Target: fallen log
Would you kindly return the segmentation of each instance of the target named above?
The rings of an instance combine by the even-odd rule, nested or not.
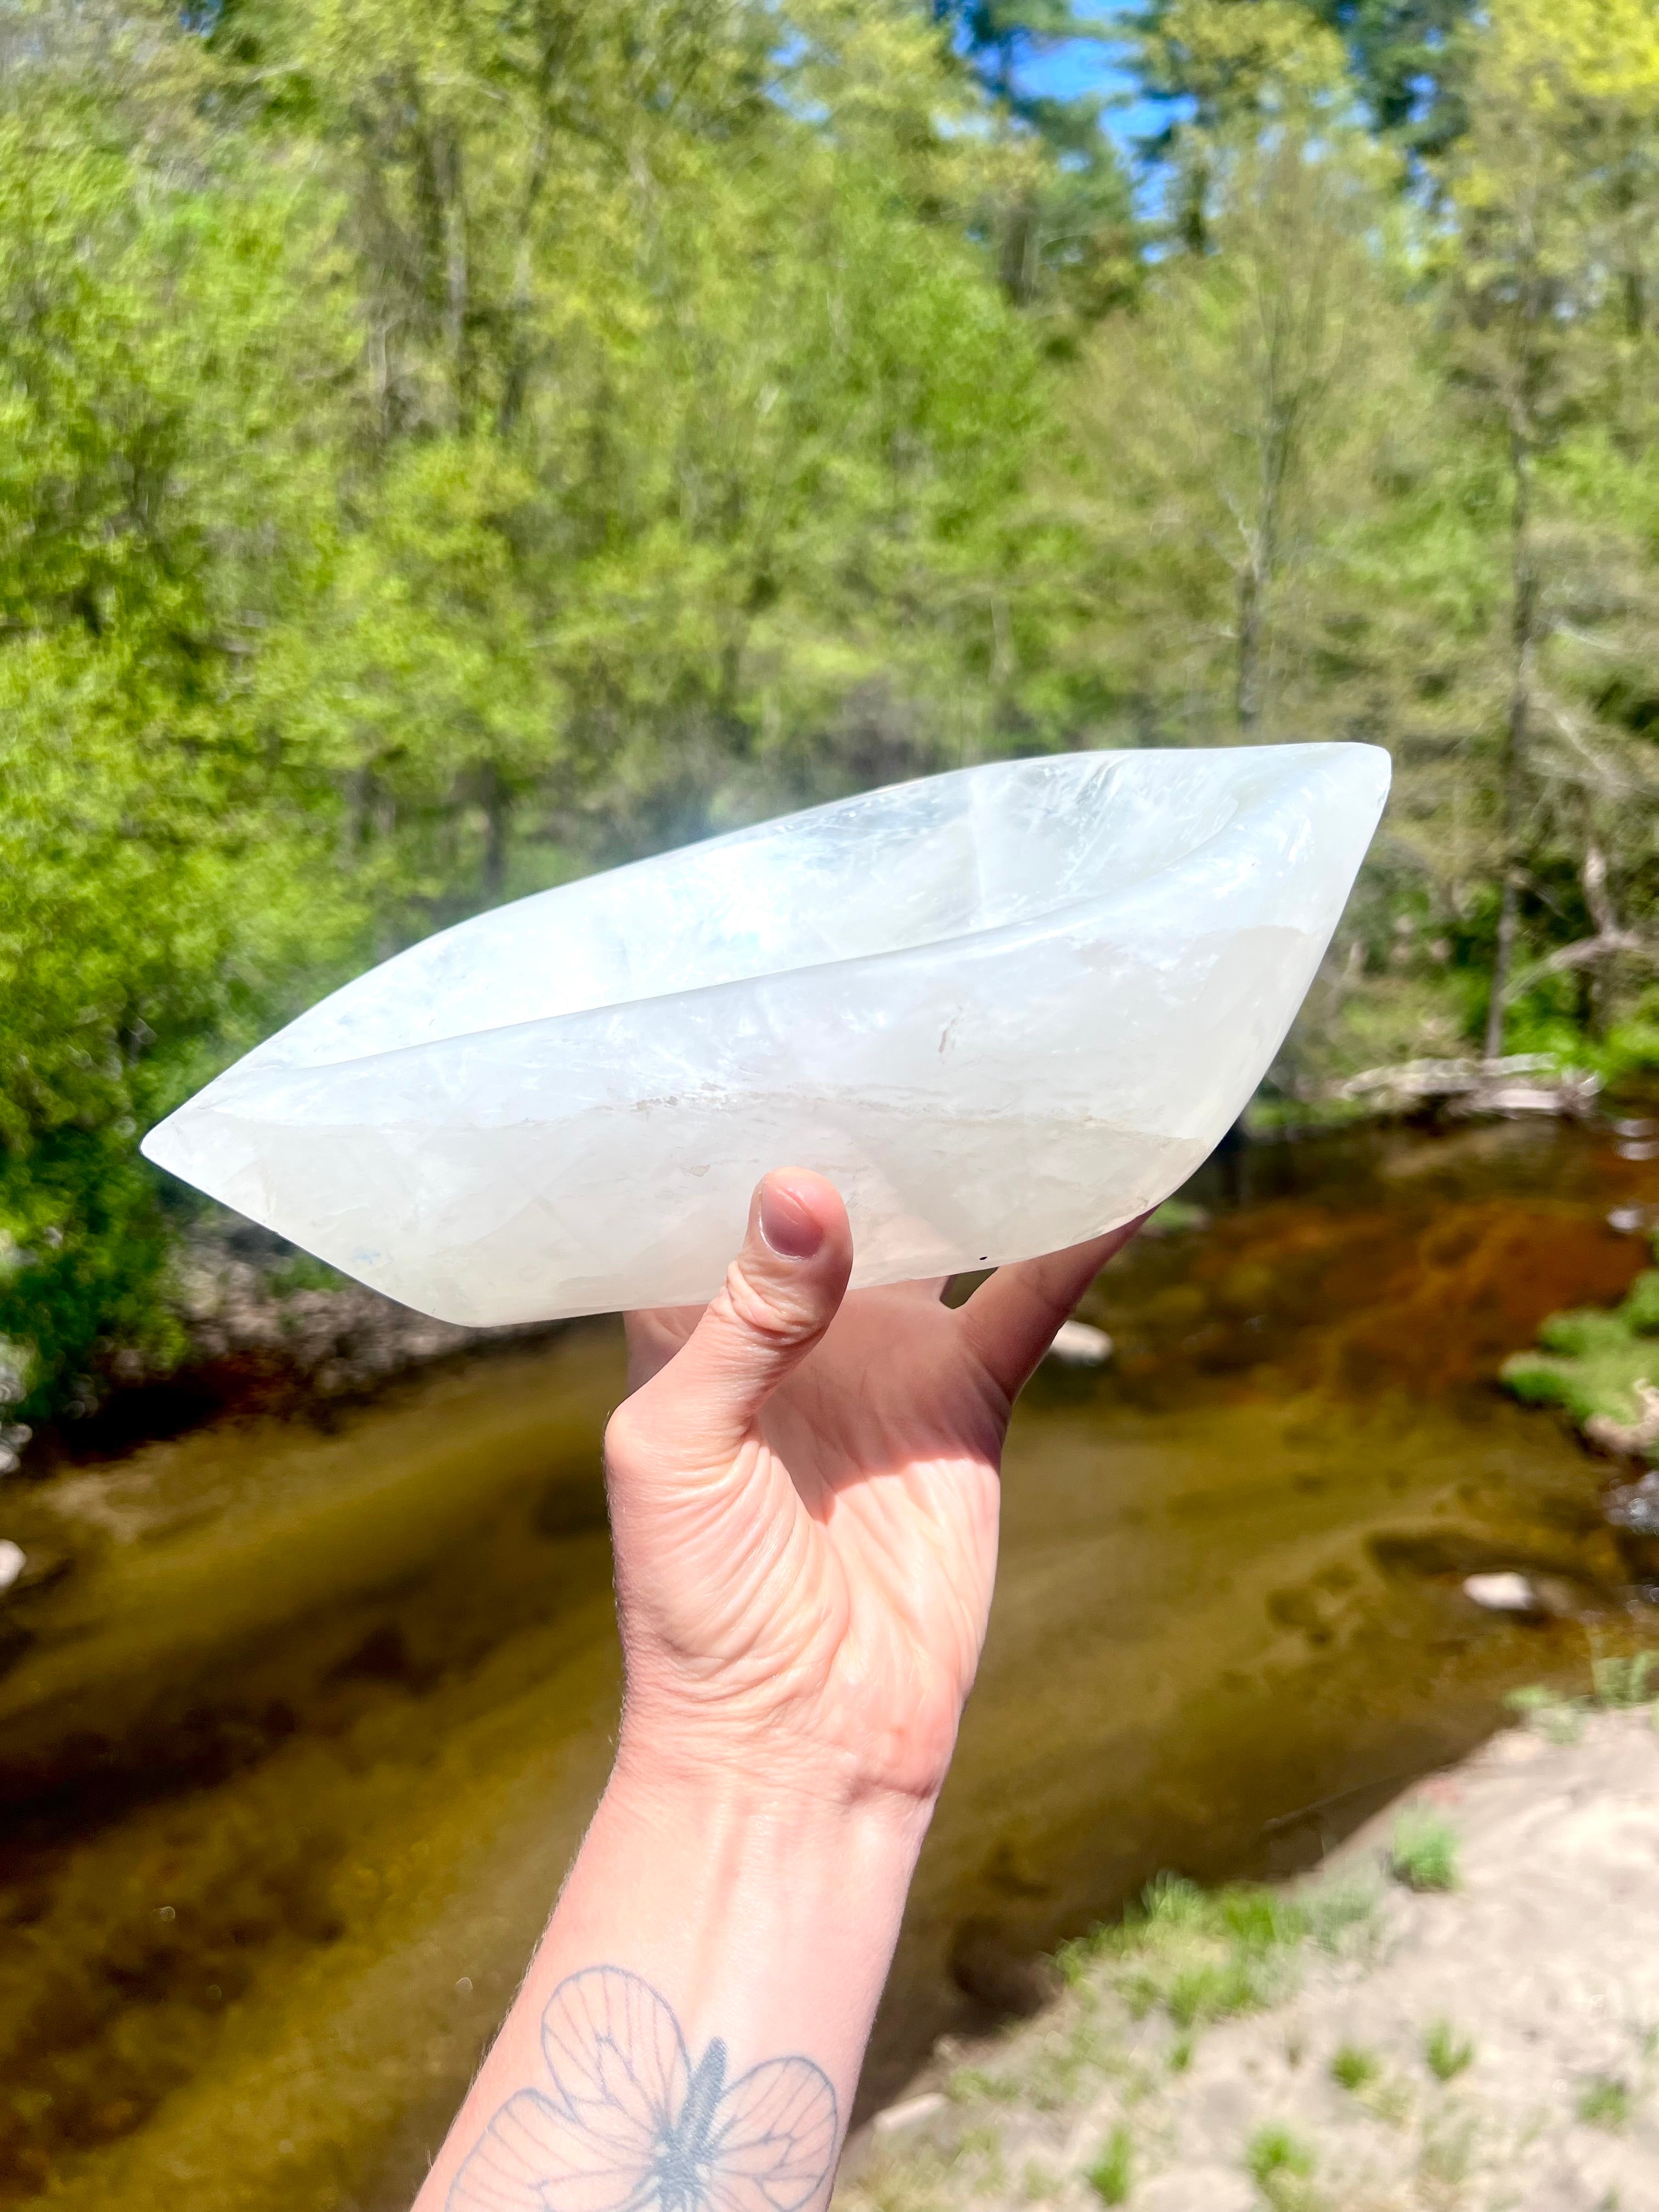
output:
[[[1334,1100],[1367,1103],[1382,1114],[1431,1110],[1458,1117],[1489,1115],[1513,1119],[1540,1115],[1583,1119],[1593,1113],[1601,1086],[1601,1079],[1588,1069],[1561,1069],[1547,1055],[1524,1054],[1493,1059],[1424,1059],[1362,1071],[1335,1085],[1329,1094]]]

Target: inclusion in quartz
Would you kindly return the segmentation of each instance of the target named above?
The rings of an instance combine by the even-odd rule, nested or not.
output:
[[[428,939],[346,986],[222,1074],[146,1138],[149,1158],[346,1272],[428,1315],[480,1326],[708,1298],[741,1238],[752,1186],[773,1166],[815,1168],[842,1191],[855,1232],[855,1284],[872,1285],[991,1265],[1068,1245],[1137,1216],[1182,1183],[1237,1117],[1270,1063],[1322,958],[1387,796],[1389,761],[1378,748],[1345,743],[1216,750],[1079,753],[988,765],[897,786],[738,831],[516,902]]]

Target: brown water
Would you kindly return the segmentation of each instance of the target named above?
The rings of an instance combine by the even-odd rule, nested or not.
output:
[[[399,2212],[509,1995],[605,1772],[618,1681],[597,1448],[622,1377],[617,1332],[599,1323],[425,1375],[334,1422],[228,1421],[0,1494],[0,1528],[58,1576],[10,1598],[0,1620],[0,2201],[147,2212]],[[867,2074],[865,2100],[890,2094],[942,2031],[979,2025],[1030,1991],[1032,1951],[1116,1908],[1156,1870],[1273,1873],[1303,1864],[1412,1778],[1480,1740],[1518,1683],[1582,1679],[1589,1645],[1582,1622],[1522,1626],[1479,1613],[1459,1587],[1476,1567],[1547,1569],[1585,1613],[1619,1619],[1625,1567],[1598,1510],[1599,1472],[1550,1419],[1510,1406],[1492,1384],[1496,1364],[1559,1304],[1617,1298],[1646,1255],[1604,1221],[1611,1206],[1659,1198],[1659,1167],[1622,1158],[1610,1136],[1551,1128],[1377,1137],[1247,1153],[1248,1193],[1209,1170],[1206,1229],[1144,1244],[1102,1281],[1088,1310],[1121,1347],[1104,1374],[1044,1370],[1018,1412],[1007,1455],[1004,1564],[981,1679],[916,1886]]]

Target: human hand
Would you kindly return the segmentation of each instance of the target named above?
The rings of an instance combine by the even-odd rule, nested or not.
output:
[[[628,1687],[616,1767],[507,2022],[418,2200],[417,2211],[530,2212],[556,2197],[708,2210],[718,2202],[816,2206],[830,2177],[927,1816],[947,1767],[986,1626],[995,1560],[999,1459],[1014,1396],[1096,1271],[1133,1231],[1127,1228],[1048,1259],[999,1269],[958,1312],[943,1306],[939,1281],[847,1294],[853,1239],[842,1201],[823,1177],[789,1169],[764,1178],[725,1286],[707,1308],[640,1313],[629,1320],[632,1393],[611,1422],[605,1446]]]
[[[629,1317],[631,1393],[609,1425],[606,1450],[628,1688],[617,1770],[641,1778],[724,1771],[847,1805],[884,1798],[926,1809],[942,1784],[984,1638],[996,1560],[1000,1457],[1014,1398],[1097,1270],[1133,1234],[1134,1224],[1052,1256],[1000,1268],[956,1311],[942,1304],[943,1279],[847,1294],[853,1237],[841,1196],[821,1176],[787,1169],[766,1176],[756,1193],[743,1249],[708,1308],[663,1309]]]

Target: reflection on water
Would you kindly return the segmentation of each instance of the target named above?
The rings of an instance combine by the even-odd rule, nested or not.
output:
[[[597,1446],[622,1374],[617,1331],[599,1323],[427,1376],[319,1430],[293,1422],[228,1422],[3,1496],[4,1525],[42,1568],[0,1617],[0,2199],[147,2212],[393,2212],[405,2202],[518,1976],[605,1771],[618,1682]],[[1659,1170],[1588,1133],[1550,1129],[1381,1137],[1237,1153],[1195,1194],[1214,1210],[1206,1228],[1143,1245],[1101,1283],[1088,1310],[1120,1346],[1111,1370],[1042,1375],[1018,1417],[1008,1451],[1004,1561],[986,1662],[909,1911],[865,2094],[887,2094],[939,2034],[1027,2000],[1031,1952],[1118,1905],[1162,1866],[1206,1876],[1304,1864],[1415,1773],[1479,1740],[1516,1683],[1583,1676],[1585,1628],[1485,1617],[1462,1595],[1461,1577],[1482,1565],[1547,1571],[1582,1609],[1617,1606],[1623,1572],[1593,1466],[1551,1421],[1502,1400],[1490,1376],[1555,1305],[1618,1297],[1646,1255],[1604,1217],[1659,1198]]]

